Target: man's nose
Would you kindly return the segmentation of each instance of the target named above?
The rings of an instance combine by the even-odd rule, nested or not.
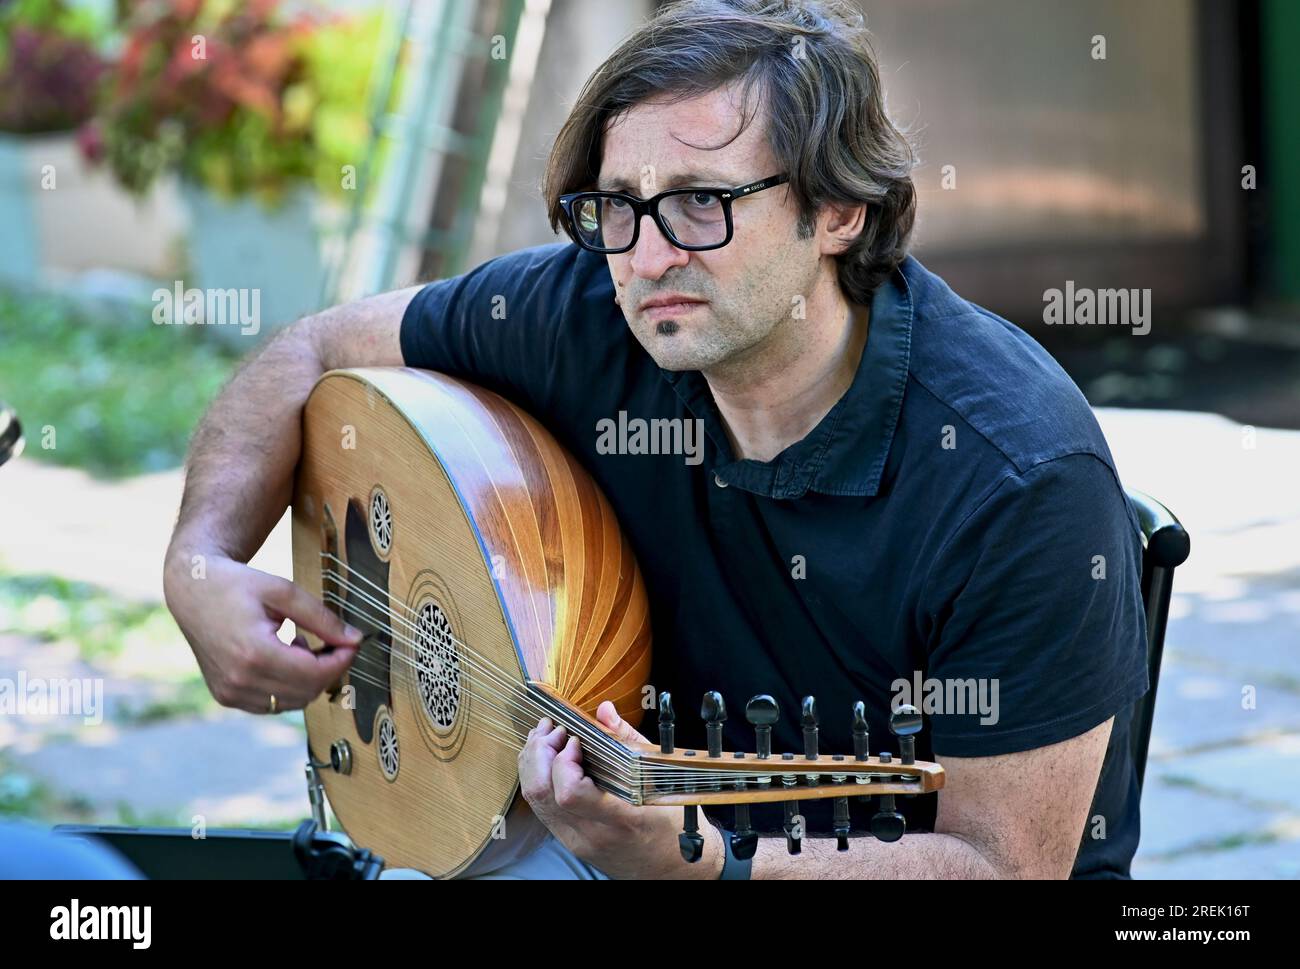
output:
[[[647,279],[658,279],[669,267],[685,264],[689,263],[690,253],[672,244],[665,236],[651,217],[647,214],[642,217],[637,242],[632,252],[631,266],[637,275]]]

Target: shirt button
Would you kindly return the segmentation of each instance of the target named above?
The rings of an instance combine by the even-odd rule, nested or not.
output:
[[[727,482],[723,481],[715,471],[713,478],[716,486],[720,488],[724,488],[728,486]]]

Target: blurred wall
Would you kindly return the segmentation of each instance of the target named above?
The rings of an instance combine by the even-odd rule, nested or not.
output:
[[[1072,279],[1080,287],[1152,288],[1154,305],[1165,311],[1237,297],[1245,285],[1244,195],[1240,183],[1243,157],[1238,24],[1233,5],[1214,0],[914,0],[908,3],[859,1],[875,39],[891,114],[913,132],[922,162],[915,174],[920,202],[914,252],[966,296],[1022,322],[1041,314],[1042,292]]]
[[[922,162],[915,175],[921,201],[918,240],[923,246],[956,250],[1063,239],[1094,242],[1195,235],[1205,230],[1206,214],[1202,198],[1193,0],[1033,0],[914,0],[908,4],[863,2],[869,28],[875,36],[892,116],[914,130]],[[941,188],[943,166],[954,168],[953,188]]]
[[[1233,299],[1245,288],[1239,38],[1234,4],[1208,0],[858,0],[873,36],[891,114],[913,134],[922,162],[916,173],[920,204],[915,253],[965,295],[1014,319],[1039,314],[1044,290],[1071,278],[1080,286],[1153,288],[1157,305],[1166,309]],[[491,240],[479,240],[479,258],[558,239],[546,224],[537,188],[552,139],[586,75],[657,5],[650,0],[554,0],[529,101],[526,126],[510,177],[508,217]]]
[[[489,257],[521,248],[558,241],[567,241],[567,236],[551,232],[540,192],[540,183],[552,143],[586,79],[611,52],[652,13],[653,0],[552,0],[536,71],[532,79],[519,144],[506,192],[505,215],[492,239],[478,239],[469,266]]]

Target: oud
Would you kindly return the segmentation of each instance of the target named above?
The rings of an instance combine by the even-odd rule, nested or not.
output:
[[[659,697],[659,745],[618,742],[593,717],[598,703],[611,699],[625,721],[637,726],[650,667],[649,607],[636,560],[606,499],[583,469],[532,417],[494,392],[440,374],[403,367],[331,371],[320,379],[306,404],[292,512],[294,579],[366,635],[347,674],[305,709],[309,754],[332,808],[352,840],[396,865],[447,878],[489,870],[529,852],[546,834],[520,794],[516,760],[530,730],[546,715],[580,741],[585,771],[600,788],[635,805],[682,805],[681,851],[686,862],[700,856],[699,805],[736,805],[735,852],[752,855],[756,841],[747,816],[752,802],[784,801],[790,850],[799,849],[792,830],[799,800],[835,798],[836,833],[847,847],[849,797],[880,797],[871,833],[895,841],[904,831],[893,798],[942,788],[943,768],[913,757],[921,716],[904,707],[891,720],[901,755],[870,755],[862,704],[855,707],[855,751],[831,756],[818,750],[816,702],[806,697],[801,714],[806,749],[799,755],[772,754],[770,739],[778,708],[770,696],[754,697],[744,711],[756,734],[754,751],[721,750],[725,704],[716,692],[703,698],[709,749],[675,748],[671,697]]]

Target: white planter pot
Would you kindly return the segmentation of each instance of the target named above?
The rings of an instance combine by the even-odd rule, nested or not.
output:
[[[303,187],[289,192],[281,204],[271,210],[253,198],[224,200],[202,187],[186,182],[181,189],[189,219],[188,238],[192,279],[185,280],[183,285],[207,290],[236,290],[256,293],[261,316],[256,339],[320,308],[326,266],[324,243],[337,216],[336,209],[322,202],[313,189]],[[237,326],[213,326],[212,333],[222,339],[247,342],[250,335]]]
[[[32,177],[27,148],[28,139],[0,132],[0,282],[13,283],[35,282],[39,265],[40,235],[36,217],[34,193],[37,183]]]
[[[163,179],[147,199],[137,200],[118,186],[106,169],[91,168],[82,158],[72,133],[26,136],[0,133],[0,277],[12,282],[51,281],[93,269],[113,269],[155,278],[176,274],[175,243],[183,227],[174,181]]]

